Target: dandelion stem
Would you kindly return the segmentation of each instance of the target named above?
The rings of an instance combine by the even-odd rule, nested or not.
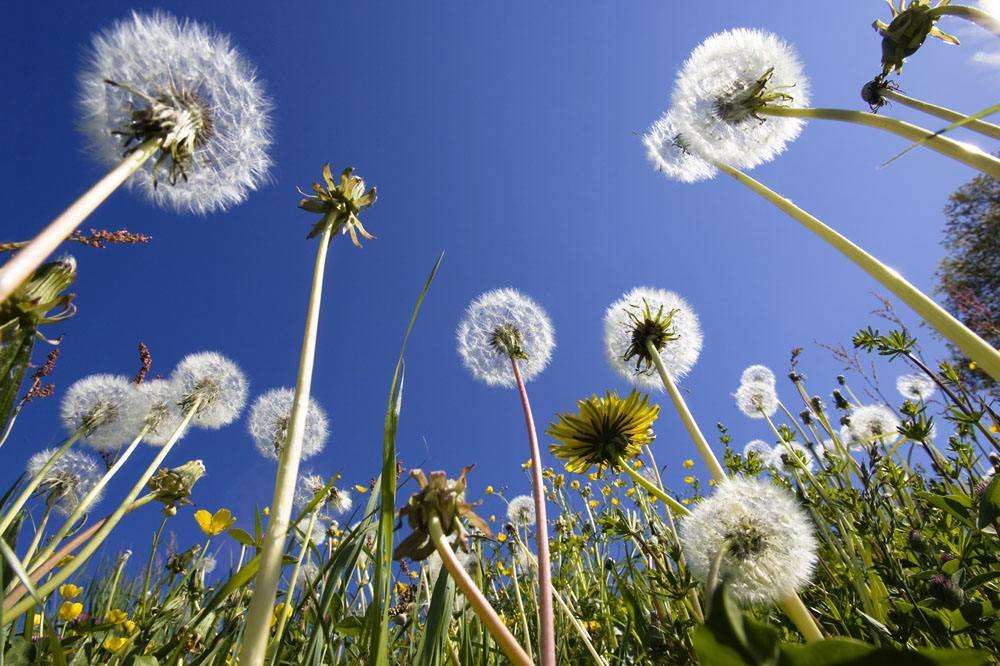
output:
[[[512,663],[519,666],[532,665],[532,661],[507,628],[456,557],[442,529],[439,518],[435,513],[429,517],[428,526],[431,538],[444,565],[471,605],[474,611],[503,652]]]
[[[44,511],[36,527],[33,539],[23,557],[22,562],[30,562],[43,537],[45,530],[55,504],[51,497],[46,503]]]
[[[986,153],[907,122],[873,113],[842,109],[824,108],[805,108],[770,106],[763,106],[758,112],[764,115],[773,116],[832,120],[857,124],[877,128],[923,145],[937,152],[969,166],[996,179],[1000,179],[1000,160]]]
[[[891,100],[927,114],[937,117],[952,123],[965,121],[968,116],[950,109],[913,98],[889,88],[879,89],[879,95],[883,98]],[[980,119],[973,119],[964,123],[962,127],[994,139],[1000,139],[1000,126]]]
[[[721,481],[726,479],[726,475],[689,409],[684,399],[672,378],[666,370],[663,364],[658,351],[650,340],[646,340],[646,348],[653,361],[657,371],[665,388],[681,418],[683,424],[714,479]]]
[[[779,606],[792,621],[805,638],[807,642],[813,642],[822,640],[825,638],[820,628],[811,613],[797,594],[793,594],[777,602]]]
[[[673,511],[682,516],[689,513],[688,509],[679,502],[629,466],[626,461],[619,459],[618,466],[630,476],[634,482],[662,501]]]
[[[302,345],[297,379],[286,443],[282,449],[277,471],[268,528],[264,536],[259,570],[257,574],[246,625],[245,640],[241,648],[239,663],[244,666],[261,666],[264,662],[271,616],[276,597],[298,473],[311,388],[326,259],[334,228],[332,215],[328,215],[326,225],[317,249]]]
[[[22,282],[29,277],[56,248],[112,193],[145,163],[161,146],[163,138],[152,138],[141,144],[54,220],[0,269],[0,302],[5,301]]]
[[[984,340],[911,284],[897,272],[887,266],[842,235],[790,201],[736,168],[720,162],[712,162],[715,166],[746,186],[834,247],[903,301],[928,323],[965,353],[967,357],[977,362],[982,369],[995,379],[1000,380],[1000,353]]]
[[[48,473],[62,456],[80,437],[84,431],[82,427],[71,434],[50,457],[42,467],[28,483],[0,521],[0,534],[4,533],[38,487],[45,479]]]
[[[319,509],[314,509],[310,515],[304,535],[302,545],[288,584],[288,589],[284,603],[288,609],[292,609],[292,599],[300,572],[303,559],[309,548]],[[276,666],[279,654],[281,641],[289,614],[283,609],[279,616],[278,624],[271,642],[273,649],[271,666]]]
[[[150,591],[150,585],[153,566],[159,542],[164,528],[169,517],[168,513],[164,512],[164,514],[153,538],[145,572],[142,592],[141,605],[143,616],[145,615],[148,600]],[[237,571],[242,567],[238,566]]]
[[[978,25],[984,29],[990,32],[995,36],[1000,36],[1000,23],[994,15],[988,12],[978,8],[966,5],[945,5],[941,4],[928,12],[936,18],[945,15],[953,16],[957,18],[961,18]]]

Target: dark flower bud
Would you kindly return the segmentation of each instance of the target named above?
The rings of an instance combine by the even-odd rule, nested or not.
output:
[[[843,375],[838,375],[836,378],[837,383],[842,386],[846,386],[846,377]]]
[[[807,410],[803,410],[799,415],[800,418],[803,424],[808,426],[812,425],[812,416],[811,412]]]
[[[950,576],[942,574],[937,574],[930,579],[930,592],[933,597],[939,601],[946,607],[953,610],[959,608],[964,601],[965,596],[962,588],[955,583]]]
[[[836,408],[841,410],[845,410],[849,408],[849,403],[842,395],[839,390],[833,390],[832,395]]]

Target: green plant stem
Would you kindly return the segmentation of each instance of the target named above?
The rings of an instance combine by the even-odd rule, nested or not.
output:
[[[88,561],[126,513],[133,509],[133,503],[171,450],[183,435],[201,403],[201,398],[197,397],[189,408],[178,426],[119,506],[102,524],[100,528],[77,555],[38,589],[39,593],[44,599]],[[16,603],[9,612],[4,614],[2,624],[6,625],[16,619],[33,605],[33,600],[29,598]]]
[[[465,596],[482,623],[510,661],[517,666],[524,666],[534,664],[506,627],[480,590],[476,586],[455,555],[442,529],[439,517],[433,513],[428,520],[430,535],[443,564]]]
[[[819,626],[808,609],[797,594],[792,595],[779,601],[778,605],[792,621],[805,638],[807,642],[813,642],[822,640],[825,638]]]
[[[114,600],[120,580],[123,569],[129,557],[119,557],[115,570],[105,606],[104,613],[101,619],[106,619],[113,607]]]
[[[0,303],[6,300],[79,225],[111,194],[146,162],[162,145],[163,138],[153,138],[143,143],[121,160],[119,164],[81,196],[5,264],[0,269]]]
[[[720,162],[712,162],[715,166],[749,188],[831,245],[903,301],[928,323],[960,349],[994,379],[1000,380],[1000,353],[949,313],[911,284],[897,272],[885,265],[830,227],[761,183],[736,168]]]
[[[634,482],[653,495],[665,503],[671,510],[679,515],[683,516],[689,513],[688,509],[675,499],[647,479],[641,474],[633,469],[627,463],[627,461],[619,459],[619,466]]]
[[[523,602],[518,579],[516,557],[512,557],[511,563],[512,579],[516,602],[518,609],[524,635],[526,650],[530,659],[535,659],[531,647],[531,641],[530,630]],[[518,544],[522,543],[518,535],[516,539]]]
[[[978,8],[966,5],[952,5],[941,5],[934,8],[930,12],[935,18],[946,15],[964,19],[977,25],[990,32],[995,36],[1000,35],[1000,21],[990,13]]]
[[[243,666],[260,666],[264,663],[271,616],[276,597],[301,456],[301,452],[311,388],[326,259],[333,232],[332,219],[328,219],[326,227],[319,241],[314,267],[296,385],[286,443],[281,452],[275,483],[268,528],[263,538],[260,564],[247,618],[245,636],[240,652],[239,663]]]
[[[31,542],[21,561],[26,563],[30,562],[43,536],[54,506],[54,502],[50,500],[46,502],[46,506],[37,526]]]
[[[141,606],[144,616],[147,608],[152,571],[159,542],[164,528],[169,516],[165,511],[164,514],[152,540],[151,547],[144,576],[141,601]],[[242,559],[239,566],[237,566],[237,572],[242,564]]]
[[[936,105],[913,98],[889,88],[878,91],[881,97],[894,101],[919,111],[942,119],[952,123],[964,121],[968,116],[944,107]],[[994,139],[1000,139],[1000,126],[980,119],[975,119],[965,122],[962,127]]]
[[[292,600],[304,557],[308,550],[318,514],[318,509],[314,509],[310,515],[304,535],[303,542],[289,581],[285,602],[287,608],[292,609]],[[271,644],[273,648],[271,666],[276,666],[279,654],[281,641],[289,615],[283,610],[280,615]]]
[[[0,534],[5,533],[7,529],[55,464],[80,437],[84,433],[81,427],[71,434],[59,447],[26,486],[12,504],[0,521]]]
[[[714,479],[721,481],[726,480],[726,475],[689,409],[673,379],[666,370],[663,364],[658,351],[650,340],[646,340],[646,349],[652,359],[663,385],[681,418],[683,424]]]
[[[872,113],[843,109],[821,108],[805,108],[770,106],[765,106],[758,110],[760,114],[768,116],[831,120],[851,123],[876,128],[896,135],[924,146],[973,168],[996,179],[1000,179],[1000,160],[984,152],[904,121]]]

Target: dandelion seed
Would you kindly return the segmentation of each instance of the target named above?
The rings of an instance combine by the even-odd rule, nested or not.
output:
[[[936,386],[933,380],[922,374],[911,374],[899,376],[896,381],[896,387],[898,392],[905,398],[909,400],[925,401],[931,398],[936,391]]]
[[[144,426],[148,427],[144,440],[148,444],[156,446],[164,446],[182,422],[183,416],[180,406],[181,397],[176,385],[170,381],[159,379],[142,383],[136,387],[127,408],[127,420],[136,433]]]
[[[68,516],[78,507],[81,500],[93,489],[103,476],[102,466],[90,456],[82,452],[71,449],[64,452],[47,472],[38,487],[39,491],[44,494],[56,512]],[[55,448],[39,451],[30,457],[26,466],[27,475],[34,479],[56,452]],[[93,500],[92,505],[97,504],[102,497],[99,493]]]
[[[527,296],[513,289],[505,288],[486,292],[474,300],[469,306],[457,330],[458,350],[465,366],[475,378],[491,386],[515,387],[516,383],[510,358],[517,359],[523,379],[529,381],[541,373],[550,361],[555,344],[554,331],[548,316],[541,306]]]
[[[528,527],[535,524],[536,520],[536,513],[534,500],[531,496],[525,495],[515,496],[509,503],[507,510],[507,517],[509,522],[518,527]]]
[[[794,497],[784,490],[764,480],[735,477],[719,483],[714,494],[698,503],[689,515],[680,522],[680,538],[688,565],[696,576],[705,580],[718,553],[724,549],[720,570],[721,577],[726,580],[735,599],[743,604],[770,603],[789,596],[809,583],[817,558],[817,547],[811,522]]]
[[[630,291],[610,306],[606,312],[604,322],[604,339],[606,356],[612,367],[624,378],[640,388],[657,389],[663,387],[646,349],[646,340],[652,341],[667,372],[675,381],[679,381],[692,369],[700,354],[703,338],[697,315],[685,300],[673,292],[647,287],[639,287]]]
[[[734,395],[738,407],[742,413],[750,418],[759,419],[773,416],[778,408],[778,398],[773,384],[761,383],[742,383]]]
[[[757,364],[753,364],[742,371],[740,383],[743,384],[758,383],[769,384],[773,387],[776,383],[776,379],[772,370],[765,365]]]
[[[713,178],[717,175],[717,169],[706,161],[688,150],[686,141],[677,129],[672,113],[667,112],[658,119],[643,136],[642,140],[647,152],[647,157],[652,165],[670,179],[685,183],[690,183]]]
[[[196,398],[200,398],[200,403],[191,423],[197,426],[209,429],[218,429],[235,421],[245,405],[248,391],[248,382],[245,375],[235,363],[222,355],[214,352],[201,352],[186,356],[173,372],[171,380],[175,385],[181,397],[181,405],[186,411]]]
[[[61,417],[66,430],[72,432],[82,430],[81,441],[100,451],[111,451],[116,449],[134,434],[127,431],[129,425],[125,416],[125,407],[133,394],[134,388],[126,377],[106,374],[95,374],[77,381],[68,389],[61,403]]]
[[[883,405],[874,404],[854,408],[849,415],[850,422],[849,427],[853,440],[861,444],[867,444],[877,441],[896,437],[900,423],[894,412]]]
[[[795,118],[761,117],[757,112],[763,105],[776,106],[807,107],[809,100],[809,84],[794,49],[774,34],[754,29],[737,28],[711,35],[693,51],[677,76],[671,98],[671,113],[678,134],[683,136],[688,150],[696,155],[742,168],[751,168],[774,159],[801,132],[803,121]]]
[[[258,397],[251,407],[248,428],[257,449],[266,458],[278,460],[287,437],[287,428],[290,421],[294,397],[294,390],[287,388],[271,389]],[[325,446],[328,436],[328,420],[324,411],[314,399],[310,398],[308,406],[302,443],[301,459],[307,459],[321,452]]]
[[[81,125],[95,154],[107,164],[117,164],[123,153],[151,138],[163,139],[159,154],[126,182],[158,206],[181,212],[209,213],[239,204],[267,179],[271,161],[270,102],[248,61],[230,43],[229,38],[193,21],[181,21],[162,11],[146,15],[135,13],[94,37],[87,62],[79,77]],[[162,183],[160,169],[167,166],[169,184]]]

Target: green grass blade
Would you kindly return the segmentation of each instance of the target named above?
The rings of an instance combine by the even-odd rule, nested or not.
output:
[[[436,665],[444,662],[444,651],[453,610],[453,604],[455,593],[454,581],[443,566],[438,575],[425,621],[425,625],[418,650],[419,658],[416,663],[428,665]]]
[[[981,118],[989,116],[1000,111],[1000,102],[968,116],[934,132],[918,142],[914,143],[879,166],[880,169],[886,167],[893,162],[932,139],[949,131],[960,127],[968,123]]]

